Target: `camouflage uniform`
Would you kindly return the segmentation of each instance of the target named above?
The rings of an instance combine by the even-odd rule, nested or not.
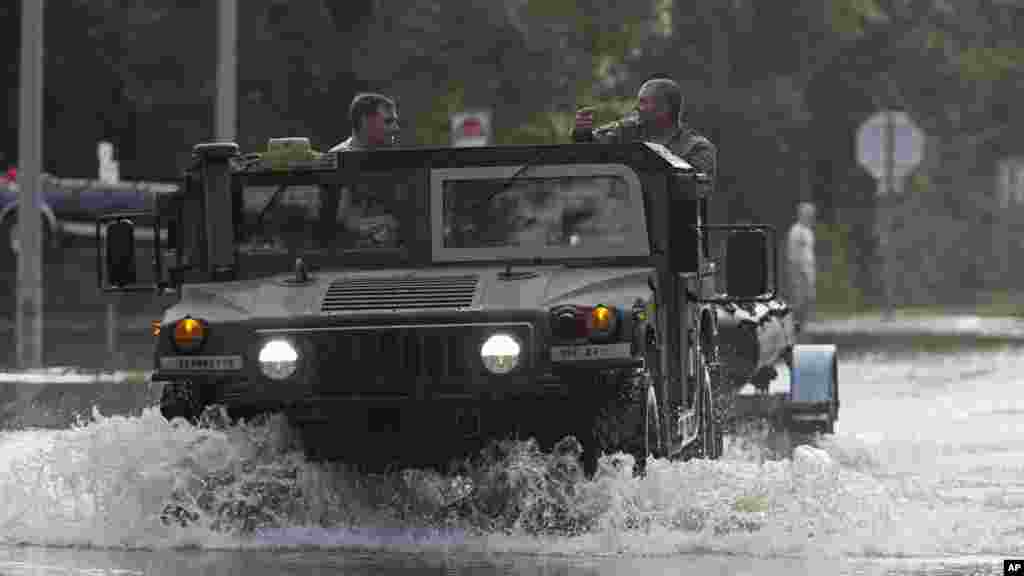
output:
[[[681,158],[713,179],[717,176],[716,147],[711,141],[688,126],[683,125],[679,128],[665,145]]]

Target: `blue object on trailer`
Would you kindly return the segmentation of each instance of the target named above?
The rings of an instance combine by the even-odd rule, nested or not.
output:
[[[790,389],[788,400],[788,414],[791,425],[798,427],[808,426],[816,430],[830,433],[834,432],[834,423],[837,418],[839,405],[837,349],[835,345],[822,344],[820,345],[795,345],[792,350]]]
[[[795,404],[806,404],[831,402],[835,400],[835,386],[837,378],[836,346],[831,344],[820,345],[797,345],[793,347],[793,362],[791,380],[790,401]]]
[[[785,392],[756,391],[752,393],[740,393],[734,398],[735,417],[742,419],[766,419],[790,432],[805,433],[833,433],[839,410],[838,358],[836,345],[793,345],[786,357],[790,375],[789,390]],[[776,372],[771,369],[772,379]]]

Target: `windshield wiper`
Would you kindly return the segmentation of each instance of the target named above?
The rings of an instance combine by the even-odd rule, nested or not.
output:
[[[489,195],[483,200],[471,206],[471,210],[475,210],[489,203],[496,197],[503,194],[511,188],[512,184],[516,183],[521,176],[528,170],[533,167],[539,162],[544,159],[545,155],[543,152],[538,154],[520,167],[512,175],[505,179],[503,186]]]

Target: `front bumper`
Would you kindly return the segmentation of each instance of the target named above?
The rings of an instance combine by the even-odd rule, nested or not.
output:
[[[484,321],[440,322],[400,324],[364,322],[360,324],[261,329],[237,335],[250,343],[235,356],[218,355],[215,351],[230,349],[231,339],[225,337],[198,357],[159,357],[154,380],[191,380],[217,389],[212,396],[229,403],[266,403],[400,401],[495,399],[565,392],[566,383],[579,379],[579,373],[633,368],[639,365],[629,344],[579,347],[585,354],[569,355],[564,348],[552,349],[537,321]],[[295,373],[285,380],[272,380],[262,373],[256,360],[264,343],[274,339],[287,339],[299,352],[299,365]],[[484,366],[480,350],[487,338],[496,334],[510,334],[521,344],[521,355],[518,365],[508,374],[494,374]]]

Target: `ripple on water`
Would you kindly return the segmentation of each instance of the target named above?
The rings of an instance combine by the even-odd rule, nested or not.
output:
[[[1008,475],[1002,484],[984,486],[982,473],[966,488],[947,469],[916,466],[907,458],[938,462],[944,452],[940,444],[904,438],[895,443],[850,434],[824,438],[815,446],[798,446],[790,459],[770,459],[752,443],[732,442],[727,457],[719,461],[650,461],[646,477],[634,477],[628,455],[606,458],[594,479],[582,479],[570,444],[553,453],[541,453],[529,442],[510,443],[455,475],[413,469],[385,476],[364,475],[344,466],[307,463],[282,419],[218,430],[166,422],[154,408],[135,418],[94,416],[94,421],[65,431],[16,431],[0,436],[0,542],[111,547],[301,548],[336,547],[407,550],[510,552],[533,554],[616,554],[659,555],[700,552],[770,556],[860,556],[1023,555],[1024,496]]]

